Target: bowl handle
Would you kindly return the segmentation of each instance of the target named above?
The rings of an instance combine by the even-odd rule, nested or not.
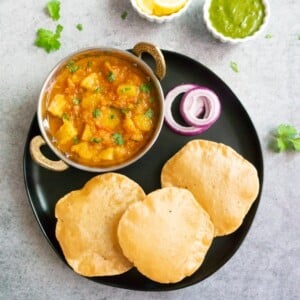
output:
[[[147,52],[149,54],[154,58],[156,65],[155,73],[160,80],[161,80],[165,77],[166,71],[166,65],[164,57],[160,49],[154,45],[150,43],[144,42],[140,42],[133,47],[133,53],[136,55],[140,58],[141,58],[143,52]]]
[[[40,149],[45,143],[44,139],[39,135],[32,138],[32,139],[30,143],[30,153],[33,160],[41,166],[47,169],[54,171],[62,171],[66,170],[69,166],[61,160],[57,161],[53,161],[45,157],[42,153]]]

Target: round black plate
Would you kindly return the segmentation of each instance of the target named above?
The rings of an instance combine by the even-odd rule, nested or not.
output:
[[[150,291],[161,291],[179,289],[199,282],[215,272],[231,258],[245,237],[251,225],[259,203],[263,180],[263,165],[262,152],[256,131],[247,113],[237,98],[226,84],[211,71],[196,61],[180,54],[168,51],[163,51],[167,66],[167,75],[161,83],[165,94],[172,88],[182,83],[194,83],[206,86],[214,90],[221,100],[222,112],[218,121],[206,132],[198,136],[187,137],[176,134],[164,125],[159,138],[151,150],[140,160],[134,164],[118,172],[128,176],[140,184],[144,189],[146,193],[150,192],[160,187],[160,172],[163,165],[169,158],[191,139],[201,138],[223,143],[230,146],[256,166],[259,175],[260,185],[260,192],[240,228],[233,234],[215,239],[201,267],[191,276],[175,284],[160,284],[147,279],[134,268],[126,273],[118,276],[96,277],[90,279],[96,282],[127,289]],[[97,174],[82,171],[72,168],[62,172],[55,172],[42,168],[32,160],[29,151],[29,144],[32,138],[40,133],[35,115],[30,127],[24,151],[24,177],[28,197],[36,218],[46,238],[54,250],[64,262],[64,257],[55,235],[56,220],[54,214],[54,208],[57,200],[70,191],[81,188],[85,182]],[[55,158],[46,145],[44,149],[46,155],[51,158]],[[147,56],[143,59],[151,65],[151,59]]]

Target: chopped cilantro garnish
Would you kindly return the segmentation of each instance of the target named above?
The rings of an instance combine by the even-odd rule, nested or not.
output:
[[[146,117],[151,118],[152,118],[154,113],[152,109],[150,107],[144,114]]]
[[[70,73],[75,73],[79,68],[79,66],[75,64],[75,62],[71,60],[71,61],[68,62],[66,66],[67,69],[69,69]]]
[[[153,103],[154,101],[154,97],[150,97],[149,100],[150,103]]]
[[[114,119],[115,117],[114,113],[113,115],[112,113],[109,117],[110,119]]]
[[[81,100],[79,98],[75,97],[74,96],[73,100],[72,100],[74,105],[79,105]]]
[[[122,110],[121,108],[121,112],[124,114],[126,114],[131,110],[128,108],[124,108]]]
[[[272,145],[274,150],[278,152],[282,152],[288,150],[300,151],[300,133],[298,133],[296,128],[294,126],[282,124],[277,127],[275,131],[273,145]]]
[[[127,18],[128,14],[125,10],[121,15],[121,18],[124,20]]]
[[[76,27],[80,32],[81,30],[82,32],[83,28],[82,24],[77,24]]]
[[[122,134],[118,133],[114,133],[112,136],[114,140],[115,144],[119,145],[123,145],[124,144],[124,140]]]
[[[60,1],[56,0],[52,0],[47,3],[47,9],[49,14],[51,18],[55,21],[59,20],[60,16]]]
[[[97,118],[101,116],[101,111],[97,108],[95,109],[94,110],[92,114],[94,118]]]
[[[230,64],[231,69],[235,72],[238,73],[239,71],[238,66],[236,62],[231,61]]]
[[[146,93],[150,93],[151,87],[152,86],[148,83],[145,83],[140,86],[140,91]]]
[[[92,137],[90,141],[94,143],[99,143],[103,140],[101,138],[93,137],[93,139]]]
[[[62,114],[62,119],[65,121],[70,119],[69,115],[65,112]]]
[[[49,30],[41,28],[37,30],[37,37],[35,41],[35,45],[41,48],[44,48],[46,52],[55,51],[59,49],[61,45],[60,40],[59,42],[60,37],[60,33],[61,33],[63,29],[63,25],[57,25],[55,33]]]
[[[116,77],[116,75],[112,72],[110,72],[107,77],[108,81],[111,82],[115,81]]]
[[[266,39],[270,39],[274,36],[271,34],[266,34],[265,37]]]
[[[131,90],[133,88],[129,86],[124,86],[126,87],[122,87],[121,90],[122,93],[125,93]]]
[[[101,93],[102,89],[99,85],[94,91],[94,93]]]
[[[74,138],[73,136],[73,144],[78,144],[79,143],[79,139],[76,135]]]
[[[92,61],[88,61],[87,64],[87,68],[90,68],[92,66],[93,62]]]

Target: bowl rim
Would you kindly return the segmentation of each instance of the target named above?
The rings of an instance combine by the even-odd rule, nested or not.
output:
[[[228,43],[235,44],[252,40],[255,38],[264,30],[268,23],[270,18],[270,5],[268,0],[261,0],[264,6],[265,10],[265,15],[263,21],[263,22],[257,30],[251,35],[249,35],[243,38],[235,38],[223,35],[223,34],[216,30],[214,26],[213,26],[209,17],[209,10],[211,3],[214,0],[205,0],[203,7],[203,17],[208,30],[217,39],[224,43]]]
[[[137,5],[136,0],[130,0],[131,3],[135,11],[142,17],[148,20],[149,21],[159,23],[168,22],[178,17],[182,14],[187,10],[189,6],[192,1],[190,0],[186,0],[186,2],[182,8],[178,11],[169,15],[158,16],[149,14],[141,10],[141,8]]]
[[[80,49],[71,53],[60,60],[51,70],[44,81],[40,90],[37,105],[37,118],[40,131],[46,143],[57,157],[63,161],[68,165],[84,171],[95,172],[99,173],[119,170],[128,166],[139,160],[141,158],[150,150],[158,138],[164,123],[164,93],[160,82],[149,65],[139,57],[135,55],[127,50],[123,50],[116,48],[96,46],[94,47],[89,47]],[[130,158],[126,160],[116,164],[101,167],[93,166],[88,166],[70,159],[51,142],[50,136],[47,132],[45,124],[45,120],[43,117],[43,108],[45,96],[55,77],[68,61],[76,57],[91,52],[102,52],[115,53],[125,57],[138,65],[142,66],[144,72],[149,75],[157,90],[159,101],[160,116],[159,116],[155,130],[151,138],[140,151]]]

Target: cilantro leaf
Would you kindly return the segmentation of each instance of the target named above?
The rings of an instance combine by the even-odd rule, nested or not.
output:
[[[113,72],[109,72],[108,76],[107,77],[108,81],[111,82],[115,81],[116,77],[116,76]]]
[[[151,118],[152,118],[154,113],[152,109],[150,107],[144,114],[146,117]]]
[[[121,15],[121,17],[124,21],[126,19],[128,15],[127,11],[124,11]]]
[[[77,66],[76,63],[72,60],[68,62],[66,66],[66,67],[70,72],[71,73],[75,73],[79,68],[78,64]]]
[[[150,93],[151,89],[151,87],[152,87],[150,83],[145,83],[140,86],[140,91],[144,93]]]
[[[92,114],[94,118],[97,118],[101,116],[101,112],[99,108],[97,108],[93,110]]]
[[[38,29],[37,33],[37,37],[35,41],[35,45],[41,48],[44,48],[47,53],[58,50],[60,48],[61,44],[59,40],[60,38],[60,34],[63,30],[63,26],[61,25],[57,25],[55,33],[49,30],[42,28]]]
[[[291,125],[282,124],[277,127],[275,132],[274,137],[273,149],[278,152],[282,152],[287,150],[291,150],[300,151],[300,135],[295,127]]]
[[[122,134],[118,133],[114,133],[112,136],[115,143],[115,144],[119,145],[123,145],[124,144],[124,140]]]
[[[60,16],[60,1],[56,0],[52,0],[48,2],[47,5],[48,12],[51,18],[55,21],[59,20]]]
[[[277,134],[282,137],[292,137],[296,135],[297,135],[297,129],[294,127],[290,125],[282,124],[277,127]]]
[[[265,37],[266,39],[270,39],[274,37],[273,36],[272,34],[266,34]]]
[[[300,137],[296,138],[295,138],[291,140],[292,145],[293,143],[294,150],[299,151],[300,151]]]
[[[235,72],[238,73],[239,71],[238,66],[236,62],[231,61],[230,64],[231,69]]]
[[[81,24],[77,24],[76,27],[79,31],[82,31],[83,29],[83,25]]]

